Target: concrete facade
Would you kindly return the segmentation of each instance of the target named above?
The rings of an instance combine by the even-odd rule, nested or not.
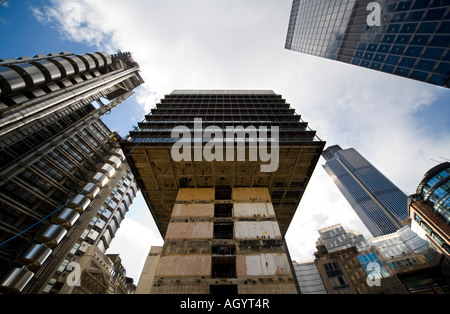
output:
[[[164,246],[160,248],[152,248],[144,267],[136,293],[207,294],[216,291],[225,291],[229,293],[297,293],[289,258],[273,210],[267,188],[234,188],[228,200],[215,200],[215,188],[205,188],[203,189],[180,189],[165,238]],[[221,209],[224,205],[231,209],[227,214]]]

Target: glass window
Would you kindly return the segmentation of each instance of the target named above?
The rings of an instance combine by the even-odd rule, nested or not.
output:
[[[430,46],[439,47],[448,47],[449,41],[449,35],[435,35],[433,39],[431,41]]]
[[[429,80],[430,83],[438,85],[444,85],[448,77],[436,74],[434,75],[432,75],[432,76]]]
[[[414,33],[416,28],[418,24],[419,23],[405,23],[402,28],[400,32],[401,33]]]
[[[387,53],[390,49],[391,46],[390,45],[382,44],[381,44],[378,50],[378,52]]]
[[[369,44],[367,48],[367,51],[369,51],[373,52],[377,50],[378,46],[378,44]]]
[[[426,60],[424,59],[420,59],[416,67],[417,70],[427,71],[431,71],[432,70],[436,63],[435,61]]]
[[[368,276],[372,276],[377,279],[380,278],[384,278],[389,276],[389,274],[385,267],[379,259],[377,255],[374,253],[371,253],[363,255],[357,256],[357,258],[359,262],[365,271]],[[379,269],[373,268],[375,267],[369,267],[371,262],[372,263],[376,263],[379,265]]]
[[[358,58],[358,59],[362,58],[363,54],[363,52],[361,51],[356,51],[354,55],[354,58]]]
[[[424,14],[425,10],[420,10],[422,11],[414,11],[410,12],[407,18],[406,17],[406,21],[409,21],[418,22],[422,21],[422,17]],[[430,0],[426,0],[427,2]]]
[[[450,32],[450,22],[443,22],[438,31],[439,34],[445,34],[443,33],[449,34]]]
[[[404,12],[400,12],[402,13],[396,13],[393,17],[391,21],[392,22],[403,22],[405,19],[406,13]]]
[[[399,55],[403,54],[404,50],[405,50],[405,46],[395,45],[394,45],[391,51],[391,54],[399,54]]]
[[[415,46],[409,46],[406,51],[405,54],[406,56],[419,57],[423,49],[423,47]]]
[[[365,50],[367,46],[367,44],[365,43],[360,43],[357,48],[357,50]]]
[[[411,40],[411,45],[422,45],[420,46],[426,45],[430,37],[429,35],[415,35],[412,41]]]
[[[417,33],[429,33],[431,34],[435,32],[436,27],[438,24],[438,22],[425,22],[421,24],[421,25],[417,31]]]
[[[387,34],[389,35],[385,35],[382,40],[382,43],[393,43],[395,38],[395,35],[391,35]]]
[[[370,66],[371,69],[378,70],[381,68],[381,64],[380,63],[372,62],[372,64]]]
[[[410,71],[410,69],[398,67],[395,71],[395,74],[402,76],[408,76],[408,75]]]
[[[403,1],[399,3],[397,7],[396,11],[406,11],[410,8],[412,1]]]
[[[416,59],[414,58],[403,57],[400,63],[399,62],[399,66],[411,68],[413,67],[416,61]]]
[[[376,61],[380,62],[384,62],[384,61],[386,57],[386,55],[382,54],[376,54],[373,60]]]
[[[412,10],[421,9],[427,8],[429,5],[431,1],[427,0],[416,0],[412,8]]]
[[[440,20],[443,16],[446,10],[446,8],[439,8],[435,9],[430,9],[427,13],[424,18],[425,21],[438,20]]]
[[[394,66],[386,65],[385,64],[382,68],[382,71],[389,73],[392,73],[394,69]]]
[[[428,73],[424,72],[417,71],[413,71],[411,75],[411,78],[423,81],[425,81],[428,76]]]
[[[396,40],[395,43],[398,44],[404,44],[404,45],[408,44],[412,36],[410,35],[398,35]]]
[[[441,48],[427,48],[427,49],[423,55],[422,58],[434,59],[439,60],[443,53],[444,53],[445,49]]]
[[[450,63],[445,62],[441,62],[437,69],[436,68],[436,73],[440,74],[449,75],[450,71]]]
[[[366,52],[364,55],[363,59],[368,60],[372,60],[372,59],[374,55],[374,53],[370,52]]]
[[[396,65],[398,62],[400,58],[399,56],[388,56],[386,59],[385,63],[387,64]]]

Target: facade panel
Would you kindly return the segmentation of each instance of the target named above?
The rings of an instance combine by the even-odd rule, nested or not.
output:
[[[286,39],[285,48],[292,50],[400,76],[425,82],[449,88],[450,58],[449,45],[450,39],[449,2],[445,0],[424,1],[420,0],[405,1],[389,0],[374,1],[366,0],[362,1],[348,0],[294,0]]]

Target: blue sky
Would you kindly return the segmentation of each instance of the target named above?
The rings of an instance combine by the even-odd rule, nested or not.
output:
[[[0,58],[18,58],[22,56],[33,56],[37,54],[46,54],[54,52],[58,52],[69,51],[75,54],[83,54],[88,52],[99,51],[99,48],[85,42],[78,42],[66,39],[53,25],[43,24],[38,21],[33,14],[32,8],[40,7],[47,2],[38,0],[32,0],[30,1],[7,1],[7,5],[0,6],[0,37],[1,43]],[[116,110],[102,119],[112,130],[116,131],[122,136],[126,136],[136,122],[136,119],[140,121],[143,117],[144,111],[141,106],[137,106],[135,97],[131,97],[127,102],[116,108]],[[122,119],[126,117],[129,119]]]
[[[141,67],[141,73],[146,83],[136,90],[136,95],[119,106],[103,119],[109,127],[124,136],[165,95],[176,89],[270,89],[282,95],[318,135],[330,145],[338,144],[343,148],[355,148],[407,194],[414,192],[424,173],[442,157],[450,159],[450,90],[444,88],[349,65],[285,50],[284,46],[292,0],[232,0],[222,1],[200,0],[73,0],[23,1],[8,1],[8,6],[0,6],[0,58],[17,58],[21,56],[67,51],[77,54],[95,51],[113,53],[118,49],[131,52]],[[312,259],[318,234],[317,230],[341,222],[345,228],[359,230],[367,236],[367,231],[321,166],[325,161],[321,159],[308,186],[286,237],[292,258],[299,261]],[[161,238],[155,230],[154,223],[142,199],[138,197],[119,230],[110,249],[112,253],[120,253],[129,274],[137,280],[145,258],[151,245],[161,245]]]

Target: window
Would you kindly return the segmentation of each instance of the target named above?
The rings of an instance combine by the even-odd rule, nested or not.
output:
[[[383,278],[385,278],[389,276],[389,274],[385,267],[379,259],[375,253],[371,253],[363,255],[357,257],[358,260],[368,276],[370,276],[376,279]],[[379,269],[374,268],[372,263],[375,263],[379,265]]]
[[[216,187],[215,190],[215,199],[218,200],[231,200],[232,190],[231,188],[227,187]]]
[[[214,216],[217,217],[232,217],[232,212],[233,204],[214,204]]]
[[[215,222],[214,225],[214,238],[217,239],[233,239],[233,235],[234,223],[232,222]]]
[[[235,278],[236,276],[236,256],[232,256],[220,257],[213,256],[212,259],[212,277],[215,278]]]
[[[334,291],[335,290],[337,293],[342,294],[351,293],[349,286],[346,282],[342,272],[337,262],[331,262],[333,263],[324,264],[325,270]]]

